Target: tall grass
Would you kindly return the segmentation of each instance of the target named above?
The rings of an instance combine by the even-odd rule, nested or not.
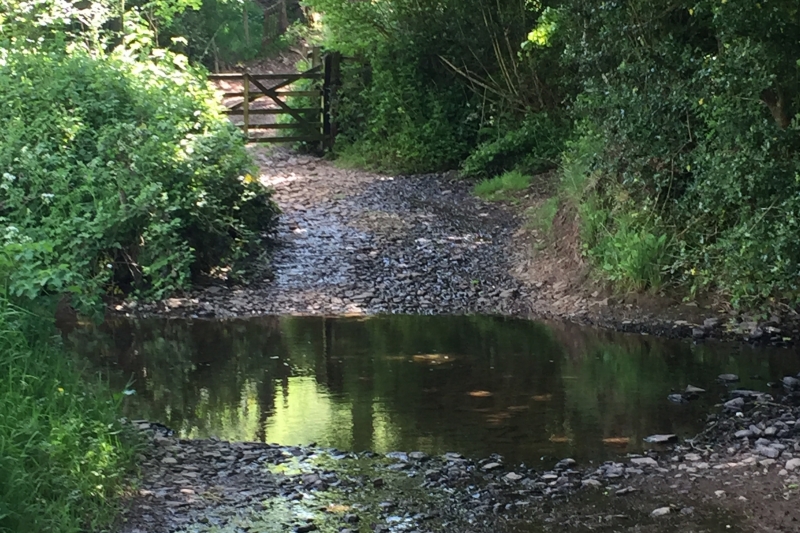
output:
[[[31,533],[102,531],[113,521],[124,475],[133,455],[133,447],[121,440],[118,411],[121,394],[115,397],[99,382],[87,382],[60,343],[52,323],[25,309],[15,306],[0,295],[0,532]]]
[[[513,198],[513,193],[525,190],[530,186],[532,179],[530,175],[524,174],[518,170],[514,170],[506,172],[499,176],[489,179],[482,180],[476,184],[473,190],[474,194],[482,198],[492,200]]]
[[[618,185],[608,180],[603,184],[606,190],[603,196],[597,193],[598,172],[593,168],[593,160],[602,148],[597,136],[585,135],[570,143],[562,161],[559,196],[576,210],[580,221],[580,239],[586,256],[591,259],[601,277],[610,282],[616,289],[624,291],[660,290],[664,284],[664,274],[670,261],[671,242],[657,215],[639,215],[626,208],[623,199],[602,202],[601,198],[613,197]]]

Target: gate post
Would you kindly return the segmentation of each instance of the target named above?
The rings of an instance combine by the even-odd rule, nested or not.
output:
[[[335,138],[337,131],[336,123],[332,119],[333,107],[339,82],[339,74],[340,54],[336,52],[325,54],[324,61],[323,107],[323,123],[324,147],[329,149],[333,148]]]
[[[246,67],[243,71],[243,94],[244,98],[243,107],[243,120],[244,124],[243,128],[245,137],[248,142],[249,140],[249,77]]]

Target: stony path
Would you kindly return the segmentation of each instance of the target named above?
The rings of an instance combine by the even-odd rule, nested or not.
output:
[[[275,198],[282,210],[277,247],[271,262],[274,278],[240,290],[214,286],[183,299],[175,298],[162,303],[175,314],[221,317],[258,314],[383,313],[462,313],[525,314],[530,292],[524,283],[510,276],[509,241],[520,223],[506,209],[480,201],[471,195],[466,183],[436,175],[392,178],[366,172],[339,169],[328,161],[279,150],[270,153],[261,148],[254,154],[261,168],[260,181],[276,190]]]

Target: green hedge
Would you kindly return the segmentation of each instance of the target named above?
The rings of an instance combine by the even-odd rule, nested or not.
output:
[[[107,290],[136,291],[141,295],[159,297],[188,286],[193,275],[228,266],[245,257],[274,226],[277,212],[268,192],[258,184],[241,136],[223,116],[202,75],[165,51],[148,59],[122,51],[109,56],[77,52],[71,54],[17,51],[9,53],[0,65],[0,92],[4,97],[0,114],[0,237],[18,265],[10,280],[12,294],[34,296],[44,289],[55,292],[71,291],[88,298]]]

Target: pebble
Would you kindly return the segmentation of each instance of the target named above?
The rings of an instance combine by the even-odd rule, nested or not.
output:
[[[650,457],[643,457],[639,458],[635,458],[631,459],[631,463],[638,466],[658,467],[658,462]]]
[[[671,507],[660,507],[662,508],[658,508],[651,512],[651,517],[660,517],[668,515],[671,511]]]
[[[648,443],[655,444],[663,444],[671,442],[677,440],[677,436],[674,434],[655,434],[644,438],[643,440]]]

